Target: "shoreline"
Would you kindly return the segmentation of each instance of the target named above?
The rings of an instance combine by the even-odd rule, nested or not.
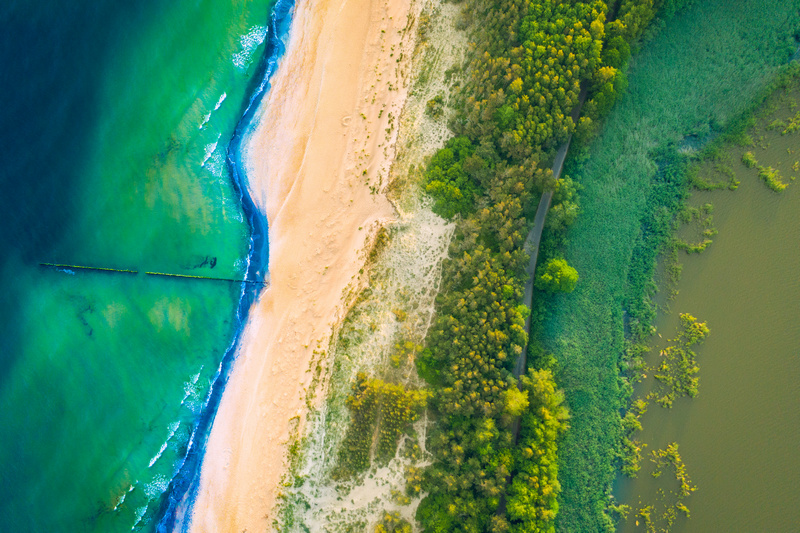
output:
[[[227,150],[227,164],[230,171],[234,189],[242,206],[242,211],[250,229],[250,242],[240,296],[234,319],[236,326],[231,341],[222,358],[189,441],[186,455],[170,483],[157,515],[156,529],[159,533],[186,529],[186,514],[191,513],[196,498],[207,442],[240,346],[250,310],[269,282],[267,267],[269,256],[268,222],[264,213],[258,209],[250,195],[242,158],[242,148],[259,107],[270,87],[270,82],[286,49],[284,41],[290,29],[295,4],[295,0],[277,0],[270,9],[268,30],[262,62],[253,81],[241,116],[235,128]]]
[[[303,426],[312,374],[309,366],[326,345],[346,309],[345,295],[353,289],[365,260],[363,251],[380,225],[394,218],[394,210],[383,192],[388,183],[388,171],[393,161],[398,119],[407,95],[400,59],[394,56],[409,25],[410,4],[405,0],[372,0],[366,5],[344,0],[313,0],[296,6],[286,52],[244,138],[238,155],[246,167],[250,195],[259,211],[269,219],[269,274],[271,284],[251,307],[206,446],[190,517],[184,516],[181,529],[216,531],[269,528],[279,483],[285,472],[286,447],[292,430]]]

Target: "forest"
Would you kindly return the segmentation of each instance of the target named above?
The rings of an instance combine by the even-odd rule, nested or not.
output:
[[[529,258],[522,245],[533,218],[540,194],[555,189],[551,229],[563,232],[578,214],[576,187],[569,179],[556,183],[549,168],[557,148],[575,134],[578,142],[589,142],[603,117],[626,87],[625,73],[632,49],[660,6],[649,2],[628,1],[610,7],[603,2],[509,1],[484,3],[468,2],[465,9],[481,26],[473,28],[477,44],[452,127],[456,135],[431,160],[425,175],[425,189],[435,200],[434,210],[443,217],[458,217],[458,230],[443,275],[445,284],[438,301],[438,317],[428,336],[428,347],[418,361],[433,392],[430,405],[438,420],[428,443],[436,459],[425,475],[424,489],[428,494],[418,509],[417,518],[425,531],[508,531],[519,532],[554,531],[559,505],[558,442],[569,426],[569,415],[548,358],[523,328],[530,309],[520,305]],[[552,239],[537,272],[536,286],[541,293],[569,293],[579,281],[579,273],[558,256],[558,239]],[[526,349],[532,351],[527,371],[517,380],[512,373],[513,365]],[[587,101],[580,110],[581,91],[588,93]]]
[[[541,195],[546,191],[555,191],[549,229],[536,277],[537,298],[546,304],[548,294],[569,293],[580,281],[580,274],[559,255],[564,232],[579,214],[577,187],[568,177],[556,182],[549,167],[557,149],[574,135],[579,149],[595,135],[602,120],[625,89],[627,64],[641,36],[658,12],[673,13],[679,3],[627,0],[609,5],[602,1],[574,2],[507,0],[484,2],[464,0],[464,19],[481,22],[467,28],[475,44],[450,124],[454,136],[431,158],[424,173],[424,191],[434,199],[434,212],[456,222],[456,233],[443,269],[443,286],[437,299],[436,316],[423,350],[416,358],[419,374],[428,384],[427,408],[434,422],[426,443],[435,460],[422,474],[421,491],[426,494],[415,516],[425,532],[518,532],[554,531],[559,508],[559,441],[568,428],[570,416],[556,378],[555,361],[524,328],[532,310],[522,303],[529,257],[523,246]],[[374,433],[381,386],[361,375],[348,402],[354,421],[343,446],[341,463],[362,471],[368,464],[372,442],[363,442]],[[512,373],[516,361],[528,352],[528,366],[518,378]],[[409,421],[414,408],[406,407],[393,427],[398,428]],[[534,324],[547,311],[534,304]],[[418,392],[396,390],[397,399]],[[429,109],[440,109],[441,101],[429,103]],[[387,454],[388,440],[379,455]]]

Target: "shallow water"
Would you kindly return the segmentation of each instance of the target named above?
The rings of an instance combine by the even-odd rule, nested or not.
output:
[[[229,142],[247,104],[263,50],[271,1],[145,1],[129,5],[112,2],[25,0],[0,6],[0,60],[0,123],[2,248],[0,319],[0,463],[3,467],[0,500],[4,531],[125,531],[151,528],[163,494],[179,466],[218,367],[239,326],[236,314],[242,287],[237,283],[144,276],[147,271],[242,279],[246,272],[250,234],[226,158]],[[137,270],[139,275],[43,268],[40,261]]]
[[[683,274],[677,298],[670,304],[671,312],[660,317],[657,326],[664,337],[675,335],[678,312],[688,312],[707,323],[712,333],[698,350],[700,385],[697,398],[678,400],[670,411],[653,404],[643,419],[644,431],[639,438],[655,450],[677,441],[689,474],[699,489],[686,500],[692,518],[679,520],[673,530],[689,532],[724,531],[795,532],[800,528],[800,456],[797,452],[800,439],[800,223],[800,182],[791,183],[788,177],[800,175],[790,167],[800,159],[800,135],[785,135],[759,127],[755,136],[759,146],[728,149],[724,163],[735,171],[741,184],[738,190],[694,193],[691,205],[714,204],[714,221],[719,233],[710,247],[698,256],[683,257]],[[645,458],[637,480],[621,482],[622,501],[636,507],[658,501],[657,489],[674,489],[675,481],[666,475],[656,481],[650,474],[651,466]],[[752,150],[761,164],[779,168],[789,186],[781,195],[771,191],[757,178],[757,171],[740,164],[743,151]],[[780,102],[777,113],[782,120],[795,115],[788,102],[800,103],[800,93],[795,92],[791,100]],[[706,164],[701,174],[714,179],[722,178]],[[635,531],[635,521],[629,520],[620,531]]]

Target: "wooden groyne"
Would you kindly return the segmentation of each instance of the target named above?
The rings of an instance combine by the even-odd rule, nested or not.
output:
[[[238,283],[245,283],[263,285],[268,285],[269,281],[262,281],[242,279],[224,278],[205,276],[182,274],[155,272],[145,272],[146,275],[176,278],[196,279],[203,280],[224,281]]]
[[[197,280],[220,281],[235,283],[244,283],[267,286],[270,285],[268,281],[227,278],[196,275],[145,271],[145,275],[151,276]],[[61,269],[101,272],[108,273],[117,273],[138,275],[140,271],[131,269],[124,269],[101,267],[80,265],[62,264],[41,262],[39,266]]]
[[[41,262],[40,266],[62,269],[77,269],[87,271],[109,272],[131,274],[138,274],[138,270],[120,269],[100,267],[76,265],[49,263]]]

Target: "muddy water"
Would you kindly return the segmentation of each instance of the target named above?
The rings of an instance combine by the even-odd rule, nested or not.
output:
[[[714,221],[719,232],[711,246],[701,255],[681,256],[684,267],[678,295],[656,326],[664,338],[675,336],[679,313],[688,312],[707,322],[712,334],[697,350],[700,369],[699,395],[694,399],[679,399],[670,411],[653,403],[642,421],[645,428],[638,438],[649,445],[644,454],[676,441],[697,491],[686,499],[692,518],[678,518],[672,531],[683,532],[800,532],[800,309],[800,179],[792,183],[793,164],[800,159],[800,133],[781,135],[780,129],[769,131],[763,127],[777,117],[785,120],[797,113],[790,100],[800,102],[796,92],[791,99],[784,96],[771,116],[761,118],[753,136],[756,146],[728,148],[724,163],[733,169],[741,183],[738,191],[695,192],[689,204],[698,206],[711,201],[714,206]],[[617,497],[632,507],[631,516],[643,505],[665,500],[657,491],[674,489],[676,482],[672,474],[653,479],[651,462],[645,458],[637,480],[621,482]],[[740,162],[743,151],[752,151],[760,163],[778,168],[789,188],[777,194],[759,180],[757,169],[748,169]],[[643,531],[643,521],[633,517],[620,524],[620,531]],[[653,378],[648,378],[636,393],[646,392]],[[706,167],[701,173],[715,174]]]

